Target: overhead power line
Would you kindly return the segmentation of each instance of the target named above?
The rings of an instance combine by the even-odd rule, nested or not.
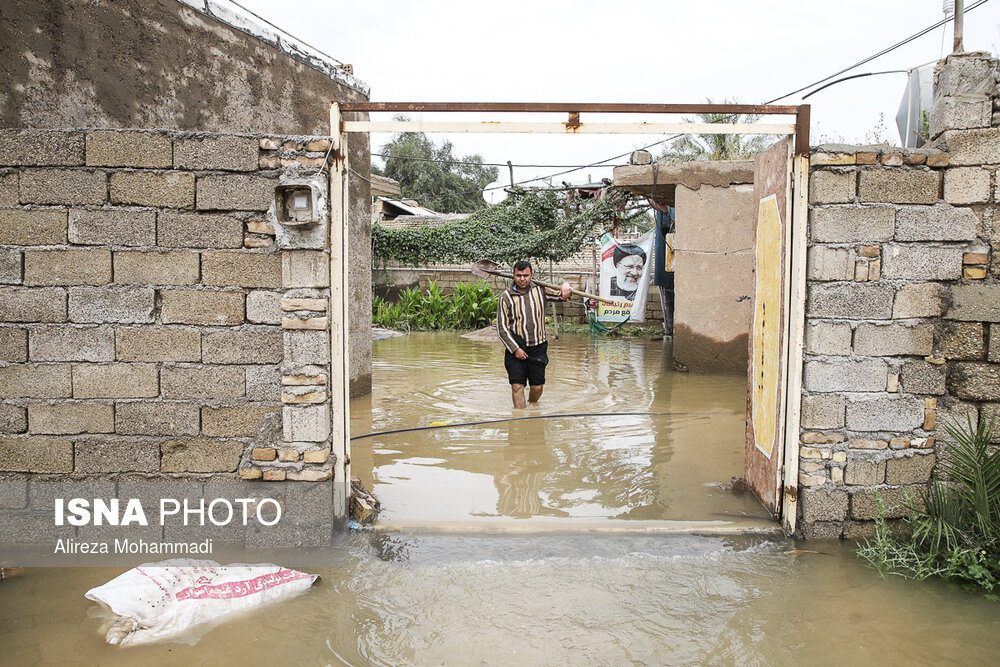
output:
[[[823,78],[784,95],[765,102],[764,104],[771,104],[807,89],[825,82],[850,70],[865,64],[902,46],[954,20],[954,15],[943,19],[928,27],[900,41],[895,44],[861,60],[856,63]],[[987,0],[979,0],[965,8],[964,13],[968,13],[989,1]]]

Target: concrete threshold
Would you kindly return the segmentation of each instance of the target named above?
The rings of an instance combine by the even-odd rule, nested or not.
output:
[[[758,535],[779,537],[783,535],[779,524],[771,521],[756,519],[742,519],[738,521],[709,520],[703,521],[584,519],[532,519],[524,520],[500,518],[469,521],[380,520],[373,527],[377,532],[410,534],[531,535],[562,534],[660,535],[685,534],[716,535]]]

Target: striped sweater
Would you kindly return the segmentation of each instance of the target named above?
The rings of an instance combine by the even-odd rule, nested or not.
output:
[[[534,346],[546,341],[544,318],[544,308],[546,304],[546,297],[543,288],[534,283],[530,283],[526,292],[519,291],[515,285],[501,293],[498,304],[497,327],[499,337],[509,352],[514,353],[521,345],[515,337],[523,341],[525,346]]]

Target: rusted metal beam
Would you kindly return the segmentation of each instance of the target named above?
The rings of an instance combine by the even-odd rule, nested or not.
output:
[[[448,122],[420,121],[342,121],[342,131],[349,133],[384,133],[407,132],[442,133],[503,133],[598,134],[768,134],[786,135],[795,133],[795,125],[790,123],[755,124],[647,123],[582,123],[575,126],[569,123],[497,121],[475,122],[460,121]]]
[[[728,104],[678,104],[618,103],[550,103],[422,102],[342,102],[341,107],[343,112],[522,112],[595,113],[710,113],[772,115],[797,114],[800,108],[796,106]]]
[[[796,116],[795,145],[794,150],[794,154],[798,156],[808,155],[810,148],[810,139],[809,135],[810,121],[810,105],[800,105],[798,109]]]

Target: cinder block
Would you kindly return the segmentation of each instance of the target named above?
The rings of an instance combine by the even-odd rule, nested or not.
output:
[[[20,284],[23,278],[22,273],[22,253],[20,249],[14,248],[0,248],[0,283],[11,284]]]
[[[162,320],[165,324],[173,323],[203,325],[230,326],[244,323],[244,293],[239,291],[177,290],[161,290]]]
[[[73,398],[149,398],[159,396],[158,368],[153,364],[124,364],[92,365],[82,364],[73,366],[72,376]]]
[[[857,172],[852,169],[842,171],[824,170],[812,171],[809,176],[810,198],[810,204],[850,203],[855,201]]]
[[[255,171],[258,167],[259,144],[257,138],[226,135],[177,139],[174,144],[174,168],[188,170],[210,170]]]
[[[985,322],[1000,322],[1000,284],[971,284],[967,285],[952,285],[945,287],[950,293],[950,306],[944,315],[945,319]]]
[[[221,210],[266,211],[271,205],[274,195],[274,188],[278,183],[277,179],[254,174],[222,174],[199,177],[197,181],[197,209],[202,210]]]
[[[817,318],[876,319],[889,319],[892,314],[892,304],[894,296],[894,288],[888,283],[862,283],[812,284],[808,286],[807,306],[807,316]]]
[[[989,164],[997,164],[996,156],[1000,154],[1000,128],[957,130],[945,132],[944,136],[949,149],[949,158],[951,166],[967,166]]]
[[[167,134],[115,129],[117,130],[91,130],[86,133],[86,164],[91,166],[158,168],[169,168],[172,163],[171,140]]]
[[[246,384],[243,367],[235,367],[201,366],[203,367],[166,367],[161,370],[161,387],[163,398],[170,399],[227,401],[244,397]]]
[[[199,423],[200,411],[197,405],[186,403],[137,401],[139,402],[117,402],[115,408],[115,431],[123,435],[163,435],[167,436],[188,435],[197,435],[199,431]]]
[[[944,189],[944,200],[950,204],[967,204],[984,203],[990,201],[990,171],[977,167],[951,168],[945,172]]]
[[[958,362],[952,365],[947,381],[947,386],[950,394],[958,398],[975,401],[1000,401],[1000,364],[965,362]]]
[[[22,437],[0,437],[0,471],[11,472],[56,473],[68,473],[73,471],[73,446],[71,441],[61,438],[21,436]]]
[[[922,324],[911,326],[896,323],[882,324],[860,323],[854,332],[854,353],[863,356],[893,356],[910,355],[927,356],[933,352],[933,324]]]
[[[24,433],[27,429],[27,419],[26,408],[5,403],[0,403],[0,433]]]
[[[908,516],[910,512],[907,499],[911,500],[918,507],[922,506],[920,489],[915,487],[907,487],[894,488],[884,487],[878,489],[878,494],[885,507],[887,518],[899,518]],[[879,516],[879,508],[872,489],[850,493],[851,519],[873,520]]]
[[[842,243],[875,243],[892,239],[894,232],[895,209],[887,206],[836,206],[834,207],[818,207],[810,209],[810,238],[815,242]]]
[[[161,445],[161,471],[166,472],[191,472],[195,473],[232,472],[236,470],[243,452],[243,444],[237,441],[202,438],[168,440]]]
[[[804,395],[801,402],[802,415],[802,427],[813,429],[834,429],[843,428],[845,421],[845,412],[846,400],[844,396],[830,394]]]
[[[123,246],[137,246],[154,245],[156,236],[155,225],[156,215],[154,211],[123,209],[99,210],[84,210],[74,209],[69,212],[69,241],[73,244]]]
[[[167,361],[174,362],[196,362],[201,360],[201,333],[194,329],[168,328],[149,328],[119,329],[116,334],[116,355],[118,361],[137,362]]]
[[[875,460],[854,456],[848,462],[845,470],[844,481],[848,485],[872,486],[884,483],[885,479],[886,463],[882,460]]]
[[[284,354],[286,362],[292,364],[325,364],[330,362],[330,339],[328,333],[321,331],[284,331]]]
[[[956,207],[942,202],[932,206],[899,206],[896,212],[895,241],[970,241],[976,238],[978,221],[973,211],[968,208]],[[945,175],[945,189],[947,193],[949,175]]]
[[[885,390],[888,365],[880,359],[852,360],[845,359],[843,360],[807,361],[804,366],[804,387],[808,392],[881,392]]]
[[[162,247],[193,248],[238,248],[243,246],[243,224],[241,220],[227,215],[167,213],[159,212],[157,219],[157,244]]]
[[[900,286],[895,295],[892,314],[893,319],[900,319],[934,317],[940,317],[942,313],[941,286],[937,283],[906,284]]]
[[[277,254],[266,254],[243,251],[223,251],[207,250],[202,255],[202,282],[207,285],[253,287],[281,287],[281,260]]]
[[[45,168],[24,170],[20,173],[19,184],[19,198],[21,203],[74,205],[101,204],[106,203],[108,196],[108,178],[106,173],[102,171],[79,169],[64,169]]]
[[[18,192],[18,175],[15,171],[14,173],[0,174],[0,206],[9,207],[15,207],[19,205]]]
[[[280,304],[283,296],[280,292],[258,291],[252,291],[247,294],[246,302],[247,320],[254,323],[280,325],[281,321],[281,311]]]
[[[1000,362],[1000,325],[994,324],[990,324],[990,332],[988,354],[988,360],[991,362]]]
[[[110,180],[110,197],[112,203],[156,207],[182,209],[194,208],[195,180],[194,174],[186,172],[156,172],[136,171],[134,172],[117,172],[112,174]]]
[[[903,365],[901,376],[904,391],[911,394],[927,394],[940,395],[946,392],[944,368],[940,365],[931,364],[923,361],[908,361]]]
[[[280,331],[221,331],[206,334],[203,343],[203,362],[211,364],[259,364],[280,363],[283,358],[283,339]]]
[[[69,319],[74,322],[97,323],[145,323],[152,322],[155,302],[155,291],[149,288],[109,286],[107,287],[69,287]]]
[[[27,332],[23,329],[10,326],[0,327],[0,361],[17,363],[27,361]]]
[[[64,288],[12,288],[0,288],[0,322],[43,322],[50,323],[65,322],[67,318],[67,296]]]
[[[202,431],[204,435],[216,437],[252,437],[257,435],[263,421],[272,415],[280,415],[280,408],[276,406],[270,406],[251,405],[249,406],[221,407],[216,408],[210,407],[202,407]]]
[[[984,325],[979,322],[946,322],[942,330],[939,345],[940,352],[947,360],[982,360],[985,354],[984,331]]]
[[[846,248],[832,247],[819,245],[808,248],[807,267],[808,279],[815,281],[827,281],[850,280],[854,278],[854,253]]]
[[[329,286],[330,257],[322,251],[296,250],[282,252],[282,277],[283,285],[286,289],[315,287],[320,288]]]
[[[907,484],[924,484],[928,482],[936,462],[936,456],[932,453],[927,454],[915,454],[910,456],[887,460],[886,465],[886,483],[894,485]]]
[[[935,95],[930,116],[930,137],[938,137],[945,131],[979,128],[989,128],[992,120],[992,101],[988,95],[953,97]]]
[[[924,408],[923,401],[915,398],[877,397],[878,398],[859,399],[848,402],[846,412],[846,424],[848,429],[854,431],[885,431],[895,433],[905,433],[922,426],[924,419]]]
[[[114,431],[114,411],[112,405],[93,402],[74,402],[72,403],[33,403],[28,405],[28,429],[33,434],[56,434],[109,433]]]
[[[331,416],[330,407],[326,405],[319,405],[315,406],[283,407],[283,437],[286,442],[324,442],[329,438],[330,432]]]
[[[70,366],[66,364],[49,364],[39,365],[22,365],[0,366],[0,397],[7,398],[69,398],[72,392]]]
[[[994,60],[981,53],[959,53],[947,56],[946,61],[935,71],[935,97],[957,97],[975,95],[992,95],[996,93],[997,85],[995,79],[996,64]]]
[[[850,354],[852,334],[850,323],[842,322],[831,322],[809,321],[806,328],[805,341],[806,352],[810,354],[846,356]]]
[[[823,521],[842,521],[846,518],[848,509],[848,496],[844,491],[827,488],[810,488],[801,490],[799,497],[801,502],[803,522],[808,524]]]
[[[67,238],[67,212],[63,210],[34,210],[0,209],[0,244],[9,245],[22,245],[26,246],[64,244]]]
[[[280,379],[281,375],[279,366],[247,366],[246,371],[246,394],[248,399],[254,401],[280,401]]]
[[[861,172],[858,191],[860,202],[875,202],[909,204],[934,204],[939,200],[940,182],[940,172],[920,169],[872,169]]]
[[[75,454],[74,459],[74,472],[91,474],[100,473],[140,472],[151,473],[160,472],[160,445],[157,441],[139,440],[133,437],[123,438],[103,437],[79,440],[74,443]]]
[[[932,247],[921,244],[891,245],[883,246],[882,277],[886,279],[919,280],[956,280],[961,278],[963,249],[958,247]]]
[[[200,263],[198,253],[178,251],[148,252],[136,251],[115,251],[114,256],[114,279],[117,284],[164,285],[169,286],[194,284],[198,282],[200,273]]]
[[[75,166],[84,164],[84,135],[79,132],[56,130],[14,129],[0,129],[0,165],[7,166]]]
[[[25,250],[24,255],[24,284],[30,286],[71,285],[104,285],[111,282],[111,252],[103,249],[68,249],[64,250]]]
[[[32,361],[84,361],[97,362],[114,360],[114,330],[107,327],[50,326],[32,329],[30,336],[30,354]]]

